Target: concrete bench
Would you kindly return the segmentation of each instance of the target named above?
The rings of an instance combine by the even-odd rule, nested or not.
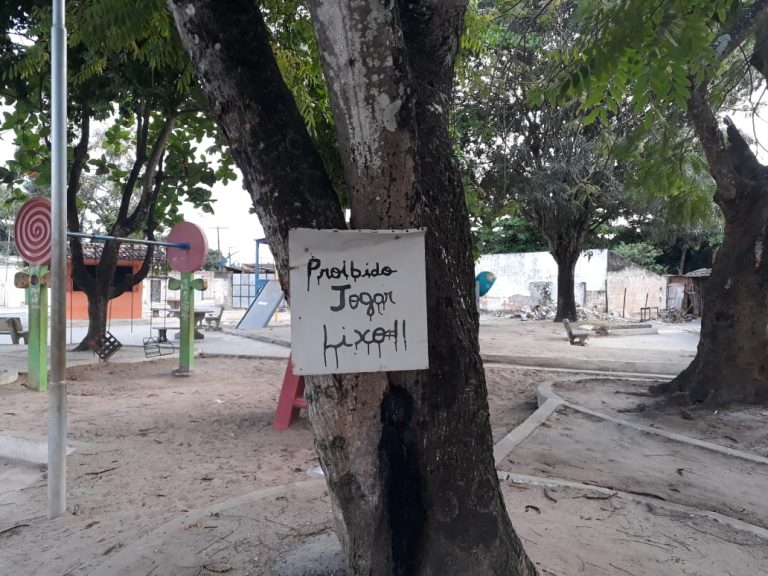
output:
[[[167,335],[167,330],[176,330],[176,331],[180,330],[180,325],[165,325],[167,326],[152,327],[152,331],[158,331],[157,342],[162,343],[169,342]]]
[[[18,317],[5,317],[0,319],[0,335],[5,334],[10,335],[13,344],[19,344],[20,340],[23,339],[25,344],[28,344],[28,331],[24,331],[22,328],[21,319]]]
[[[205,330],[221,330],[220,324],[224,309],[224,306],[218,306],[218,312],[208,312],[204,318],[205,326]]]
[[[586,330],[575,330],[571,328],[570,323],[568,319],[564,319],[563,323],[567,333],[569,341],[571,345],[579,345],[584,346],[588,338],[589,338],[590,332]]]

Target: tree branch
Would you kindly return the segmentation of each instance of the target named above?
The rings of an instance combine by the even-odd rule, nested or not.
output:
[[[136,142],[136,153],[133,165],[124,185],[122,189],[121,201],[116,220],[109,232],[113,235],[124,235],[124,231],[122,225],[128,217],[128,211],[130,207],[130,202],[141,171],[145,164],[147,158],[146,154],[150,122],[151,112],[148,102],[145,102],[140,113],[137,113]]]
[[[288,256],[288,232],[291,227],[346,228],[340,204],[321,159],[308,133],[293,97],[282,77],[270,44],[270,34],[256,2],[249,0],[165,0],[174,19],[183,45],[198,72],[200,83],[241,171],[274,255],[283,289],[288,295],[289,283]]]
[[[155,181],[155,177],[158,171],[177,117],[177,113],[173,112],[166,118],[153,145],[152,150],[146,163],[141,195],[137,204],[131,215],[126,217],[122,225],[124,234],[129,234],[135,232],[146,217],[148,211],[152,206],[157,197],[160,187]]]
[[[759,0],[752,5],[746,7],[732,23],[727,23],[723,30],[722,38],[727,41],[721,49],[716,49],[718,60],[722,61],[732,53],[753,34],[761,27],[764,22],[768,21],[768,0]],[[727,34],[728,39],[724,38]]]
[[[80,139],[74,148],[72,163],[70,167],[67,188],[67,212],[68,230],[75,232],[80,232],[77,203],[77,195],[79,191],[81,175],[88,157],[88,148],[90,136],[90,109],[84,108],[81,113]],[[72,264],[72,276],[83,286],[92,286],[94,281],[85,268],[82,241],[78,238],[70,238],[69,242]]]

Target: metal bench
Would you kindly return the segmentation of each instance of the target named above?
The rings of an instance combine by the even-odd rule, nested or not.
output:
[[[0,319],[0,334],[6,334],[10,335],[13,344],[19,344],[20,340],[23,339],[25,344],[28,344],[28,331],[24,331],[22,327],[21,320],[19,317],[5,317]]]
[[[568,319],[564,319],[563,321],[568,337],[569,341],[571,345],[579,345],[584,346],[588,338],[589,338],[590,332],[586,330],[575,330],[571,328],[570,323]]]

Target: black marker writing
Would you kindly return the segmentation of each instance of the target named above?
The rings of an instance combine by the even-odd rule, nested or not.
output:
[[[382,346],[390,341],[395,351],[399,351],[398,344],[402,342],[403,350],[407,352],[406,321],[402,320],[395,320],[392,328],[377,327],[373,329],[361,330],[354,329],[353,343],[348,341],[346,332],[336,343],[329,343],[328,336],[328,327],[324,323],[323,328],[324,335],[323,348],[324,365],[328,366],[327,354],[329,349],[334,350],[336,368],[339,368],[339,349],[354,348],[355,352],[361,351],[361,345],[365,346],[364,352],[371,356],[371,347],[375,345],[378,358],[382,358]]]
[[[391,291],[371,294],[367,292],[353,293],[346,293],[352,286],[347,284],[345,285],[332,286],[331,289],[339,292],[339,302],[336,306],[331,306],[330,310],[337,312],[342,310],[348,305],[353,311],[361,306],[365,308],[366,313],[371,321],[376,313],[381,315],[386,309],[387,303],[396,304]]]
[[[371,267],[366,261],[365,267],[359,268],[352,259],[348,265],[346,260],[342,260],[342,266],[322,267],[322,261],[318,258],[313,257],[308,260],[307,269],[307,291],[310,290],[312,275],[317,271],[316,281],[319,287],[321,279],[336,280],[341,279],[357,281],[362,278],[376,278],[380,276],[388,277],[398,272],[385,264],[384,266],[377,262]]]

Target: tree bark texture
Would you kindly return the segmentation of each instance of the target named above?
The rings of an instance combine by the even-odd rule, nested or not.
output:
[[[554,321],[561,322],[565,319],[572,321],[577,321],[575,296],[574,292],[575,284],[575,270],[576,264],[580,255],[579,246],[574,247],[562,247],[557,251],[553,251],[553,256],[556,261],[558,266],[557,289],[557,306],[556,315]]]
[[[352,0],[310,2],[310,7],[337,126],[355,228],[427,228],[426,251],[430,370],[307,378],[307,396],[316,445],[332,496],[338,532],[352,575],[528,575],[536,573],[511,526],[503,503],[494,464],[484,375],[479,353],[469,226],[462,188],[447,128],[454,62],[466,2],[375,2]],[[344,226],[339,206],[303,128],[269,50],[266,28],[251,1],[167,1],[242,170],[252,174],[245,178],[287,288],[287,229],[294,226],[329,228]],[[291,157],[288,169],[281,169],[282,157],[272,152],[277,145]],[[298,153],[285,150],[285,140],[294,141]]]

